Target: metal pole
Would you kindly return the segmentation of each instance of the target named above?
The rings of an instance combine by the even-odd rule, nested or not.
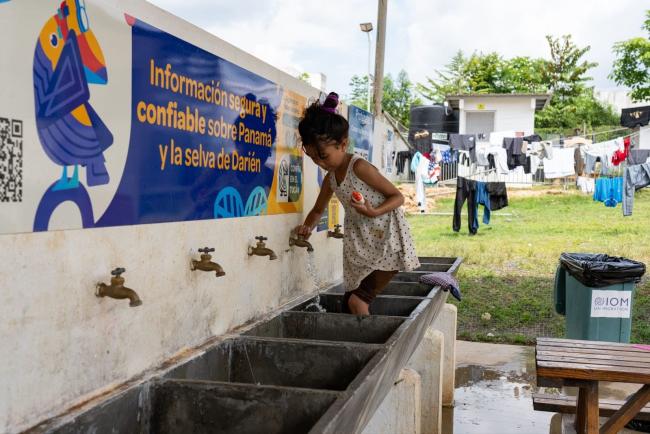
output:
[[[374,112],[375,116],[379,116],[382,112],[381,108],[383,92],[384,60],[384,53],[386,30],[387,2],[389,0],[378,0],[377,38],[376,41],[375,67],[374,84]]]
[[[366,31],[368,38],[368,67],[367,72],[368,70],[367,83],[367,111],[370,112],[371,94],[371,42],[370,31],[368,31],[367,33]]]

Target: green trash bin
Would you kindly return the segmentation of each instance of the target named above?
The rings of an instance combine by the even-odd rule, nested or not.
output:
[[[580,254],[563,253],[556,271],[554,295],[556,311],[566,317],[566,337],[570,339],[622,342],[630,342],[632,308],[635,284],[645,272],[645,264],[636,261],[604,255]]]

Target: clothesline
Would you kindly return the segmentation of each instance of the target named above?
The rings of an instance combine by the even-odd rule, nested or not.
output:
[[[621,127],[623,128],[619,128],[611,130],[598,132],[594,132],[590,134],[576,135],[571,137],[576,137],[587,138],[599,135],[601,135],[610,133],[624,130],[628,130],[630,128]],[[634,132],[627,135],[621,136],[621,138],[630,137],[634,136],[639,134],[639,132]]]

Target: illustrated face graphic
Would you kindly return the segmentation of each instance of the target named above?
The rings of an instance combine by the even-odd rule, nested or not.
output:
[[[106,84],[108,79],[106,65],[101,48],[91,28],[85,5],[85,0],[65,0],[60,5],[55,15],[46,22],[39,36],[39,41],[47,57],[52,63],[52,69],[56,69],[57,64],[66,41],[72,30],[76,35],[86,78],[89,84]]]

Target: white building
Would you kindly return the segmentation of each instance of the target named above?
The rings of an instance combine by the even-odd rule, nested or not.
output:
[[[544,108],[550,101],[551,94],[463,94],[459,95],[447,95],[445,103],[459,111],[459,134],[484,134],[486,139],[491,131],[511,131],[522,132],[526,135],[533,134],[534,128],[535,112]]]
[[[638,107],[650,104],[650,101],[633,102],[628,89],[614,88],[605,88],[601,89],[594,89],[594,97],[601,102],[612,106],[618,115],[623,108]]]

